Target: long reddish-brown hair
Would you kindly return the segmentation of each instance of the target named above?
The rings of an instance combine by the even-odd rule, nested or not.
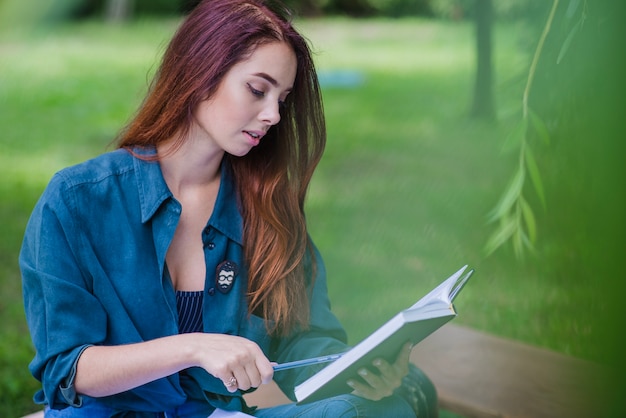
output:
[[[227,155],[236,179],[244,223],[244,252],[249,274],[248,299],[249,311],[264,317],[271,332],[285,334],[297,327],[306,328],[309,320],[309,303],[306,289],[308,282],[307,275],[315,275],[305,264],[315,265],[305,222],[304,209],[305,197],[312,174],[322,155],[326,140],[326,132],[320,91],[314,66],[306,40],[294,29],[285,8],[262,0],[205,0],[195,7],[176,32],[166,51],[148,94],[136,116],[121,134],[118,145],[125,148],[151,147],[175,137],[181,142],[185,140],[193,121],[193,112],[200,102],[209,98],[215,93],[225,74],[236,64],[247,58],[258,45],[273,42],[286,42],[294,50],[297,60],[297,69],[294,87],[281,111],[281,122],[272,127],[261,143],[242,158]]]

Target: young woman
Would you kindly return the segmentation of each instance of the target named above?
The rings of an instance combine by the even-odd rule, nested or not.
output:
[[[169,45],[149,93],[136,116],[120,137],[119,149],[55,174],[32,213],[20,255],[27,317],[36,351],[30,370],[43,386],[34,399],[46,405],[46,417],[208,417],[216,408],[245,411],[259,417],[316,416],[436,416],[434,389],[428,379],[408,363],[410,347],[405,348],[393,365],[383,361],[350,380],[354,393],[302,406],[292,404],[258,411],[245,405],[242,394],[274,379],[288,396],[293,397],[293,387],[317,371],[314,366],[273,373],[272,363],[346,351],[345,332],[329,309],[323,263],[308,234],[303,209],[307,187],[325,145],[325,127],[319,88],[308,46],[282,13],[259,0],[211,0],[200,3],[182,24]]]

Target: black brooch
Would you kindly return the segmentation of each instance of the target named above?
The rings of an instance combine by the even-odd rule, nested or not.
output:
[[[233,285],[235,278],[238,273],[238,268],[237,264],[232,261],[226,260],[218,265],[216,269],[216,288],[223,294],[228,293],[231,289]]]

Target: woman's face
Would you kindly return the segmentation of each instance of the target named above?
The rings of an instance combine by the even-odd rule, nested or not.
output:
[[[247,60],[237,63],[225,75],[215,94],[209,99],[200,103],[194,113],[194,128],[191,132],[197,132],[201,136],[200,141],[208,140],[226,152],[236,156],[246,155],[254,146],[258,145],[269,128],[280,121],[280,107],[293,87],[297,68],[297,60],[291,47],[282,42],[273,42],[258,46]]]

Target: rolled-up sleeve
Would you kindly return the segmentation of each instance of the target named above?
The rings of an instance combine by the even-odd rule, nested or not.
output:
[[[86,347],[103,341],[106,335],[107,323],[106,315],[100,303],[89,290],[88,273],[81,270],[79,261],[80,235],[71,203],[71,192],[58,174],[52,180],[34,209],[26,229],[19,260],[22,274],[23,293],[26,316],[36,353],[29,369],[34,377],[41,381],[43,388],[35,396],[35,402],[48,404],[53,408],[61,408],[68,405],[80,405],[80,399],[73,387],[77,360]]]

